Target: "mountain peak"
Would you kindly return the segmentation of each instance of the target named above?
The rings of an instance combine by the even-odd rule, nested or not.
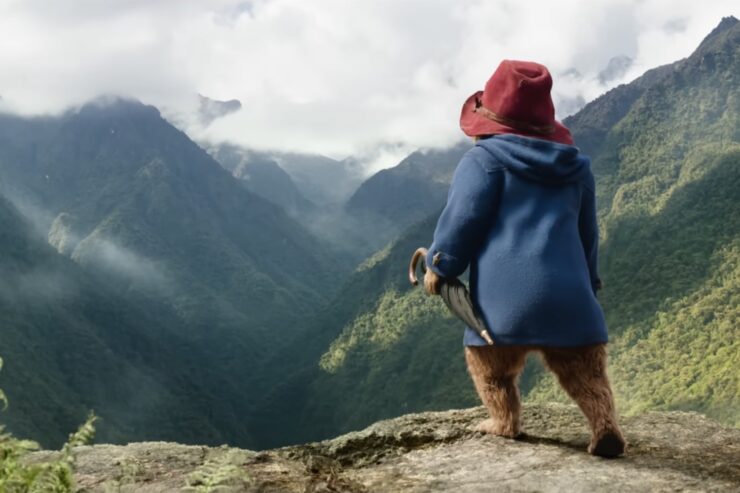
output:
[[[125,446],[100,445],[76,448],[77,486],[87,491],[107,491],[121,486],[142,491],[171,491],[207,485],[220,491],[344,491],[348,492],[393,491],[422,492],[452,491],[621,491],[736,490],[740,484],[740,475],[734,461],[740,430],[723,427],[697,413],[675,412],[652,412],[622,420],[629,447],[624,457],[612,460],[590,456],[585,451],[589,438],[583,417],[574,405],[551,404],[525,405],[523,417],[527,434],[516,440],[490,436],[473,431],[474,424],[487,416],[483,408],[412,414],[376,423],[366,429],[321,442],[256,452],[226,447],[214,448],[158,442],[132,443]],[[49,451],[33,454],[38,460],[48,457]]]
[[[202,125],[206,126],[208,125],[217,119],[240,110],[242,106],[241,102],[237,99],[225,100],[217,100],[198,94],[198,117]]]
[[[158,118],[161,116],[159,111],[156,107],[145,104],[136,99],[124,97],[116,95],[102,95],[91,100],[84,104],[73,112],[82,116],[91,117],[118,117],[145,116]]]
[[[723,30],[731,28],[739,22],[737,18],[731,15],[722,18],[720,22],[710,35],[715,32],[719,32]]]
[[[739,22],[737,18],[731,15],[722,18],[720,22],[702,41],[699,46],[699,49],[711,43],[721,34],[734,28]]]

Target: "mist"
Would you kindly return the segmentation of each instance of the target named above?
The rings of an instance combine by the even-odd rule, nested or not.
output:
[[[233,143],[253,149],[320,154],[339,160],[354,155],[373,171],[397,164],[400,154],[421,147],[447,147],[460,138],[458,120],[461,104],[468,95],[480,88],[503,58],[531,59],[547,64],[554,76],[553,95],[560,120],[611,87],[632,80],[649,68],[687,56],[723,15],[738,14],[737,3],[723,0],[699,5],[689,0],[576,1],[524,3],[507,0],[368,2],[274,0],[197,2],[192,0],[90,2],[60,3],[52,0],[0,1],[0,30],[5,34],[0,49],[0,110],[26,114],[56,113],[105,93],[137,98],[161,108],[196,140]],[[240,100],[242,109],[212,121],[199,116],[200,94],[216,100]]]

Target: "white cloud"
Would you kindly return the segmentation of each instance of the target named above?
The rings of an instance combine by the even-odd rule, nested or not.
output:
[[[253,148],[315,152],[333,156],[366,155],[376,161],[379,155],[394,159],[396,153],[378,152],[378,147],[399,149],[450,144],[461,136],[457,121],[464,97],[481,87],[502,58],[534,59],[547,65],[555,77],[554,96],[559,117],[618,83],[632,79],[649,68],[687,56],[724,15],[739,15],[736,1],[695,2],[691,0],[600,0],[521,2],[514,0],[380,0],[372,1],[314,0],[198,1],[194,0],[128,1],[0,0],[0,91],[5,109],[26,113],[54,112],[106,92],[127,95],[181,112],[191,111],[197,92],[218,99],[239,98],[244,108],[204,129],[193,126],[187,130],[196,137],[237,142]],[[597,77],[613,56],[632,57],[635,61],[622,78],[603,85]]]

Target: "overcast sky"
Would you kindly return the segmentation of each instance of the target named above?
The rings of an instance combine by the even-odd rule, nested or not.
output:
[[[649,68],[688,56],[723,16],[740,14],[737,0],[577,0],[570,1],[472,0],[259,0],[255,1],[135,0],[0,0],[0,109],[28,114],[56,112],[104,93],[131,96],[181,115],[193,115],[197,93],[217,99],[240,99],[243,109],[204,128],[194,122],[185,124],[193,137],[232,141],[253,148],[314,152],[336,157],[355,155],[375,159],[374,167],[393,165],[399,156],[416,147],[448,145],[461,137],[458,122],[460,107],[466,96],[482,87],[502,58],[536,60],[548,66],[554,77],[553,94],[559,119],[619,83],[632,80]],[[633,59],[626,71],[603,78],[610,59],[622,56]]]

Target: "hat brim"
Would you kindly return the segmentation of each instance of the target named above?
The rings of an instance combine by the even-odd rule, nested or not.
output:
[[[558,121],[554,122],[555,131],[548,134],[534,133],[508,126],[504,124],[485,117],[476,112],[476,100],[482,99],[483,91],[477,91],[468,98],[463,105],[460,118],[460,127],[465,134],[471,137],[505,133],[509,133],[547,140],[569,145],[575,144],[568,128]]]

